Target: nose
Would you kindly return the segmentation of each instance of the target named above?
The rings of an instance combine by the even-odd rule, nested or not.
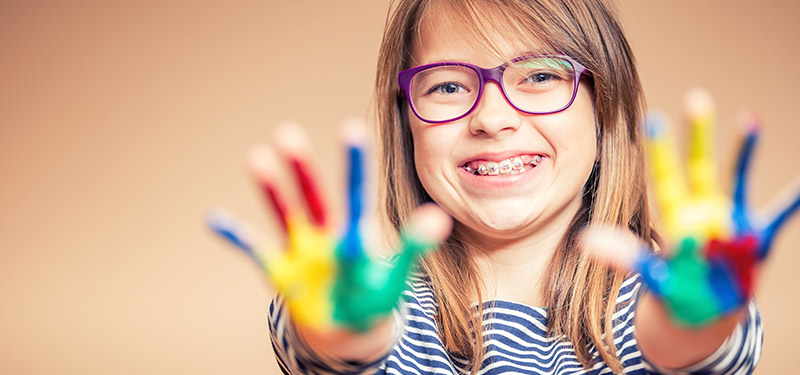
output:
[[[470,132],[475,135],[483,133],[490,136],[495,136],[505,131],[512,132],[516,130],[520,127],[522,121],[520,113],[507,101],[500,88],[496,82],[487,82],[484,88],[480,101],[470,117],[469,126]]]

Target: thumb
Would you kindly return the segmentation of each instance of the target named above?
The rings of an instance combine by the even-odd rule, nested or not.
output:
[[[638,272],[651,290],[659,295],[663,295],[671,275],[670,266],[662,257],[649,251],[649,246],[644,243],[631,231],[619,227],[594,225],[587,228],[581,233],[580,242],[582,251],[603,261],[618,269]]]
[[[646,247],[639,238],[630,231],[616,226],[600,225],[589,225],[580,235],[580,247],[586,254],[601,260],[616,268],[624,270],[635,270],[637,261],[639,260],[642,250]]]

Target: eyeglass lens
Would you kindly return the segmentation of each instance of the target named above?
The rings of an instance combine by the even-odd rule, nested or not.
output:
[[[575,90],[575,72],[571,63],[565,59],[550,57],[533,57],[527,59],[516,61],[508,65],[503,72],[502,87],[507,99],[518,109],[524,112],[535,114],[553,113],[564,109],[570,104]],[[454,65],[443,65],[421,71],[412,78],[410,86],[410,97],[417,115],[427,121],[437,122],[455,119],[464,115],[473,108],[482,89],[479,73],[468,66]]]

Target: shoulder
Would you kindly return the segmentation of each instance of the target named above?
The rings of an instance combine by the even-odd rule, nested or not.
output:
[[[641,276],[637,273],[630,273],[623,282],[618,292],[616,299],[616,303],[617,309],[614,315],[615,327],[615,331],[620,323],[624,323],[632,325],[632,321],[635,314],[635,309],[639,296],[644,290],[644,285]]]
[[[400,309],[405,320],[400,337],[382,367],[382,373],[425,373],[458,374],[457,368],[453,362],[454,358],[446,350],[440,337],[438,325],[436,321],[439,305],[434,294],[430,278],[423,273],[417,272],[411,274],[407,280],[407,288],[404,292]]]
[[[406,324],[408,328],[424,330],[427,332],[437,332],[438,328],[435,319],[439,306],[432,288],[430,278],[423,274],[419,273],[414,273],[407,279],[407,288],[403,295],[403,300],[401,304],[401,309],[406,318]]]
[[[406,282],[407,286],[407,291],[403,294],[408,303],[409,301],[419,305],[427,310],[435,311],[438,306],[433,290],[430,277],[420,272],[417,272],[410,275]]]

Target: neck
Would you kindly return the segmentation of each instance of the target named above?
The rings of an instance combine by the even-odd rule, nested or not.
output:
[[[485,234],[478,234],[467,229],[468,242],[475,245],[470,251],[484,285],[483,296],[485,300],[505,300],[535,306],[546,306],[541,287],[547,267],[570,227],[571,221],[578,210],[579,206],[567,214],[559,216],[523,236],[513,237],[490,236]]]

